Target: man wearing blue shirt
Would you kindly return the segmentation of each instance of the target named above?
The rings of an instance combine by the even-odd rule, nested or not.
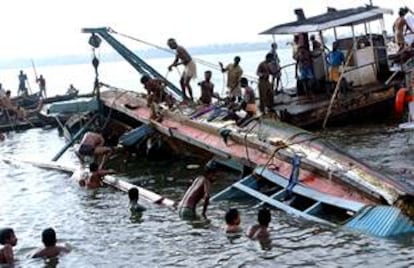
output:
[[[342,52],[338,50],[338,43],[334,42],[336,43],[333,43],[333,47],[332,51],[327,54],[326,60],[329,66],[329,80],[335,82],[339,81],[340,73],[339,67],[345,62],[345,58],[343,53]]]

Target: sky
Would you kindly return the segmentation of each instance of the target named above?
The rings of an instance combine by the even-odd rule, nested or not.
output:
[[[295,20],[293,9],[300,7],[304,9],[306,16],[311,16],[326,11],[326,7],[347,8],[365,5],[370,0],[259,0],[255,1],[247,0],[151,0],[147,1],[127,0],[74,0],[68,1],[46,0],[21,0],[19,1],[4,1],[1,7],[0,24],[2,35],[0,43],[0,58],[6,59],[23,58],[57,57],[61,55],[74,55],[81,54],[91,51],[87,42],[88,36],[80,33],[83,27],[97,27],[108,26],[119,32],[162,46],[166,46],[166,40],[171,37],[176,38],[177,42],[185,47],[229,43],[266,41],[271,40],[271,36],[261,36],[257,34],[275,25]],[[411,9],[414,5],[414,0],[373,0],[374,5],[392,9],[396,12],[399,7],[411,3]],[[397,13],[392,16],[386,16],[386,27],[389,31]],[[141,46],[137,44],[137,48],[146,48]]]

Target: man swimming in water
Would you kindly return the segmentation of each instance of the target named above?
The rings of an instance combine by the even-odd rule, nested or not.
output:
[[[81,179],[79,182],[80,186],[85,186],[92,189],[102,187],[103,183],[102,181],[104,176],[107,175],[114,174],[117,172],[111,169],[108,170],[102,169],[102,165],[100,166],[95,162],[94,162],[90,164],[89,168],[91,173],[86,179],[86,180]]]
[[[214,171],[212,165],[213,164],[208,163],[205,168],[204,175],[198,176],[186,192],[184,196],[178,205],[178,209],[179,215],[182,219],[187,220],[194,220],[197,218],[196,211],[196,207],[199,201],[203,198],[204,202],[201,216],[206,219],[206,214],[207,208],[209,204],[210,192],[210,186],[213,179],[213,175]]]
[[[13,263],[14,259],[13,247],[17,245],[17,239],[15,235],[14,230],[11,228],[3,228],[5,229],[0,229],[0,244],[4,246],[3,247],[0,251],[0,264],[9,264]]]
[[[239,233],[241,232],[240,221],[240,215],[238,210],[234,208],[232,208],[228,210],[225,215],[226,226],[225,231],[227,233]]]
[[[259,210],[258,215],[258,224],[249,227],[246,233],[247,237],[253,240],[264,241],[269,240],[270,238],[270,234],[268,230],[268,227],[271,220],[271,215],[269,210],[265,208],[263,208]]]
[[[70,249],[64,246],[57,246],[56,243],[57,242],[56,238],[56,234],[53,228],[46,228],[42,233],[42,241],[45,247],[43,249],[39,249],[35,254],[33,254],[32,258],[51,258],[56,257],[62,253],[69,253]]]
[[[128,190],[129,204],[129,208],[132,213],[137,213],[142,212],[146,210],[147,209],[139,204],[138,203],[139,197],[139,193],[138,188],[134,187],[133,187]]]

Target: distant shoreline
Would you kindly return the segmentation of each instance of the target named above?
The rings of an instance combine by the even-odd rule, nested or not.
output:
[[[188,48],[191,54],[195,55],[218,54],[233,53],[255,51],[267,50],[270,46],[269,42],[260,42],[256,43],[251,43],[217,44]],[[90,54],[84,53],[85,54],[68,55],[54,56],[38,58],[35,59],[35,63],[37,67],[44,66],[69,65],[74,64],[84,64],[90,62]],[[30,58],[15,58],[17,59],[4,60],[0,62],[0,69],[29,68],[33,66]],[[171,57],[171,53],[151,48],[152,49],[140,50],[135,50],[134,53],[145,59],[149,59]],[[108,62],[120,61],[123,58],[115,51],[111,52],[103,53],[100,56]],[[286,42],[280,40],[279,47],[282,48],[286,47]]]

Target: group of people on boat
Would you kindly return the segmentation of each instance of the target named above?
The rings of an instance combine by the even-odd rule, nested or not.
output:
[[[227,74],[227,84],[228,92],[225,104],[234,111],[245,110],[247,117],[255,116],[257,112],[255,91],[251,88],[248,78],[243,76],[243,70],[241,66],[241,57],[235,56],[233,62],[226,65],[219,61],[219,68],[221,72]],[[293,46],[293,54],[292,56],[295,61],[295,76],[298,80],[298,95],[302,92],[309,93],[314,87],[316,78],[313,68],[313,59],[321,56],[323,52],[327,48],[317,41],[313,34],[310,38],[310,42],[307,33],[294,35]],[[264,60],[258,64],[256,72],[258,78],[259,108],[261,114],[274,113],[274,96],[284,91],[280,88],[281,74],[282,69],[277,51],[277,43],[272,43],[270,50],[265,56]],[[190,102],[194,103],[193,91],[191,85],[191,80],[196,78],[196,73],[197,67],[195,61],[187,50],[182,46],[177,43],[175,39],[171,38],[166,42],[170,49],[175,50],[176,54],[173,62],[167,67],[170,72],[174,66],[184,65],[184,70],[181,74],[180,82],[184,103]],[[173,99],[165,90],[166,83],[160,79],[154,78],[144,75],[141,81],[148,93],[148,104],[159,103],[163,101],[168,101],[168,107],[173,107]],[[338,43],[334,42],[332,50],[325,54],[326,58],[324,59],[329,67],[329,73],[328,82],[337,83],[340,79],[341,71],[341,67],[345,62],[345,56],[338,48]],[[211,105],[213,97],[222,101],[218,93],[214,93],[214,84],[212,81],[212,70],[207,70],[204,74],[204,79],[197,84],[200,86],[200,97],[196,103],[203,105]]]
[[[237,103],[243,105],[240,107],[248,107],[247,114],[256,114],[255,102],[252,99],[254,92],[249,86],[249,82],[246,77],[243,77],[243,70],[240,65],[241,59],[239,56],[235,56],[233,62],[226,65],[219,61],[220,72],[227,73],[227,77],[228,99],[231,104]],[[277,44],[273,43],[271,47],[271,51],[266,55],[266,60],[259,64],[257,71],[259,79],[259,89],[260,109],[264,114],[266,106],[271,111],[273,107],[273,91],[278,89],[281,75],[280,61],[276,52]],[[184,99],[194,102],[191,84],[191,79],[196,78],[196,64],[187,50],[176,43],[175,39],[171,38],[166,42],[170,48],[176,51],[176,56],[172,64],[168,68],[170,72],[174,66],[185,65],[184,71],[181,76],[180,83]],[[208,69],[204,74],[204,80],[198,83],[201,90],[201,96],[198,102],[205,105],[210,105],[213,98],[219,98],[218,94],[214,94],[214,85],[211,80],[212,78],[212,72]],[[242,89],[245,89],[245,94],[242,93]],[[190,97],[187,96],[187,90]]]
[[[44,229],[41,235],[41,240],[44,246],[36,250],[29,255],[33,258],[43,258],[47,259],[56,257],[62,254],[68,253],[72,250],[69,246],[65,245],[57,245],[56,231],[52,228]],[[7,264],[13,264],[15,260],[13,248],[17,245],[18,240],[15,233],[13,228],[4,228],[0,230],[0,244],[3,246],[0,250],[0,265]]]
[[[23,72],[21,69],[18,75],[18,82],[19,80],[18,86],[18,90],[17,95],[20,96],[27,96],[29,95],[30,85],[28,81],[28,77],[26,73]],[[41,73],[40,76],[35,78],[36,83],[38,83],[39,89],[38,95],[41,97],[45,98],[47,97],[46,92],[46,80]]]
[[[23,119],[26,115],[26,114],[25,110],[21,107],[13,103],[11,99],[11,91],[9,90],[5,90],[0,82],[0,107],[1,117],[5,118],[8,122],[13,116],[16,119]]]

